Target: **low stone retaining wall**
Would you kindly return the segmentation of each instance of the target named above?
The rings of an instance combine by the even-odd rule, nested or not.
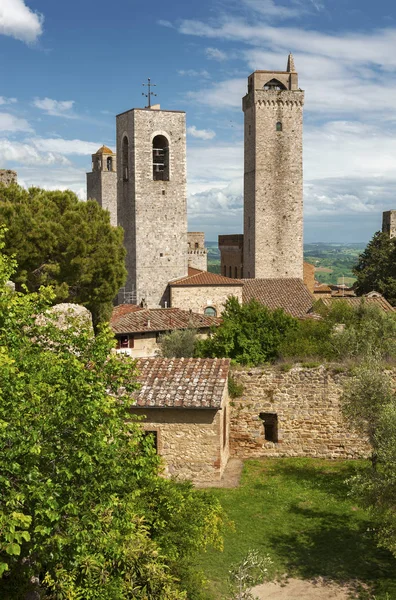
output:
[[[230,452],[232,456],[242,458],[291,456],[299,456],[329,458],[355,458],[369,455],[370,450],[367,440],[363,439],[344,422],[340,408],[340,400],[343,384],[348,376],[323,366],[311,369],[296,366],[287,372],[281,372],[278,366],[272,366],[241,370],[237,369],[231,373],[235,380],[244,386],[243,397],[232,400],[230,431]]]

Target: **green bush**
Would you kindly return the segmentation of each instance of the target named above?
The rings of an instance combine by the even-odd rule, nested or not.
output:
[[[161,335],[159,339],[160,346],[159,353],[162,357],[169,358],[189,358],[194,357],[197,340],[196,331],[192,329],[188,329],[186,330],[177,330]]]
[[[230,397],[234,399],[242,396],[244,391],[244,387],[243,384],[238,383],[232,375],[230,375],[228,381],[228,392]]]

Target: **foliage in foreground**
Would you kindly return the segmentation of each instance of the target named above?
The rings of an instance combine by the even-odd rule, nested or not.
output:
[[[353,491],[364,505],[370,509],[371,515],[375,519],[379,543],[392,552],[396,558],[396,396],[390,376],[384,371],[380,362],[374,356],[357,368],[353,379],[346,387],[343,397],[343,409],[346,416],[359,432],[368,436],[372,449],[372,466],[359,474],[351,480]]]
[[[272,562],[269,556],[261,556],[257,550],[249,550],[245,557],[237,564],[232,566],[230,573],[230,579],[231,595],[230,600],[256,600],[252,593],[252,587],[262,583],[267,579],[269,570]]]
[[[204,357],[228,357],[241,364],[256,365],[273,360],[278,356],[280,344],[286,333],[297,327],[297,320],[290,316],[280,309],[272,311],[255,300],[241,305],[236,297],[231,297],[226,302],[221,325],[215,329],[209,338],[199,341],[197,348],[198,354]]]
[[[14,293],[4,284],[12,275],[12,261],[0,254],[0,598],[20,600],[37,590],[42,598],[54,600],[170,600],[194,598],[194,587],[200,586],[200,580],[190,565],[195,552],[209,544],[220,546],[223,521],[222,510],[215,499],[193,489],[189,483],[180,484],[158,477],[159,460],[151,444],[129,412],[136,383],[133,364],[125,358],[110,354],[114,339],[110,330],[102,329],[95,338],[84,323],[70,319],[68,329],[59,329],[49,316],[41,326],[35,316],[46,310],[53,298],[49,290],[25,294]]]
[[[386,233],[376,232],[364,251],[359,257],[358,262],[354,270],[357,280],[353,286],[358,294],[368,293],[374,290],[380,293],[389,301],[392,306],[396,306],[396,238],[390,238]]]
[[[7,227],[4,251],[9,257],[15,255],[18,263],[13,279],[20,291],[24,283],[30,291],[38,291],[41,285],[52,285],[55,291],[53,302],[73,302],[84,305],[91,311],[95,325],[99,322],[110,319],[113,299],[126,279],[125,258],[125,250],[123,246],[123,230],[110,225],[109,213],[101,208],[93,199],[82,203],[72,191],[48,191],[38,188],[25,189],[16,185],[7,187],[0,185],[0,222]]]
[[[160,344],[159,354],[163,357],[168,358],[189,358],[194,357],[197,340],[197,331],[190,329],[185,330],[177,330],[161,335],[159,340]]]

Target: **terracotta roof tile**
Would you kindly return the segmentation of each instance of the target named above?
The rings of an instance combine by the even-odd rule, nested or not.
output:
[[[136,404],[140,407],[162,407],[171,408],[175,407],[197,409],[220,409],[227,381],[230,363],[229,359],[175,358],[171,359],[161,358],[142,358],[135,361],[139,373],[138,378],[141,387],[135,394]]]
[[[242,280],[228,278],[218,274],[189,268],[189,272],[188,276],[176,280],[169,283],[170,286],[204,286],[208,285],[221,286],[242,286],[243,284]]]
[[[289,279],[243,279],[243,302],[245,303],[255,299],[272,310],[281,308],[287,313],[295,317],[303,318],[312,310],[313,298],[301,279],[295,278]]]
[[[319,301],[323,303],[326,306],[331,307],[334,303],[345,302],[351,307],[358,308],[362,302],[365,302],[367,305],[376,306],[380,308],[386,312],[395,312],[395,308],[393,308],[390,304],[384,297],[380,295],[374,296],[365,296],[357,297],[359,296],[351,297],[348,296],[344,297],[338,296],[336,297],[334,296],[326,298],[321,298]]]
[[[177,308],[142,309],[138,306],[136,310],[128,312],[111,320],[111,327],[116,334],[122,334],[144,332],[152,331],[156,332],[167,331],[178,329],[187,329],[190,327],[197,329],[207,328],[220,323],[220,318],[193,313]]]
[[[130,304],[122,304],[113,308],[112,314],[110,320],[110,324],[113,325],[118,319],[127,314],[138,311],[143,309],[138,305]]]

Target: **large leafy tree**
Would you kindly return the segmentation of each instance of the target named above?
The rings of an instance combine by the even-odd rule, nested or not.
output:
[[[360,256],[357,264],[354,270],[357,280],[354,287],[358,294],[364,294],[374,290],[381,293],[393,306],[396,306],[396,238],[390,238],[386,233],[376,232],[364,251]]]
[[[256,365],[273,360],[278,356],[281,343],[288,331],[297,328],[297,320],[285,313],[282,309],[270,310],[259,302],[253,300],[245,304],[240,304],[237,298],[231,296],[226,302],[221,325],[215,329],[210,337],[203,341],[199,341],[197,351],[200,355],[210,357],[228,357],[242,364]]]
[[[26,190],[19,186],[14,185],[8,187],[0,186],[0,220],[7,228],[4,251],[10,256],[15,254],[18,264],[14,279],[18,289],[24,284],[32,291],[37,291],[41,285],[53,284],[55,291],[54,301],[67,301],[82,304],[92,312],[95,324],[109,317],[113,299],[126,279],[125,258],[122,229],[111,226],[108,212],[103,210],[93,199],[83,203],[70,191],[48,191],[37,188]]]
[[[150,442],[129,412],[136,383],[133,363],[112,353],[113,336],[109,329],[101,328],[95,337],[85,323],[70,316],[67,327],[61,326],[46,312],[54,292],[45,288],[36,293],[14,293],[5,283],[13,274],[13,261],[0,253],[0,597],[14,600],[36,597],[61,600],[174,600],[186,598],[194,552],[209,543],[219,544],[223,515],[216,499],[185,484],[165,480],[158,475],[160,462]],[[44,311],[45,319],[36,317]]]

